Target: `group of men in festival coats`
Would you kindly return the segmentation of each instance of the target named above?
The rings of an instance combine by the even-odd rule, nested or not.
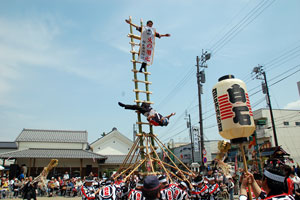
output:
[[[199,176],[195,177],[191,182],[176,180],[171,183],[165,175],[160,175],[158,176],[146,176],[143,181],[139,178],[132,178],[130,181],[124,182],[120,176],[115,182],[111,179],[102,180],[98,182],[91,177],[87,177],[81,189],[82,193],[82,199],[85,200],[95,199],[96,200],[114,200],[116,199],[121,200],[125,199],[134,200],[138,200],[151,199],[146,197],[148,193],[158,193],[153,195],[157,198],[154,199],[171,200],[171,199],[178,200],[194,199],[196,200],[200,199],[207,200],[216,200],[220,191],[220,187],[213,176],[209,177],[205,177]]]

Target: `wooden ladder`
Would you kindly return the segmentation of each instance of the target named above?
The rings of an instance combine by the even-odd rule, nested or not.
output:
[[[155,103],[150,101],[150,96],[152,93],[149,89],[149,85],[153,84],[148,79],[148,78],[151,74],[151,73],[147,71],[147,65],[144,69],[144,72],[140,72],[137,68],[137,62],[140,66],[142,63],[136,59],[136,55],[137,57],[139,53],[138,50],[137,52],[135,47],[139,47],[140,45],[141,36],[137,35],[133,33],[133,28],[134,28],[131,24],[130,27],[130,32],[127,36],[131,39],[129,43],[131,47],[130,53],[132,54],[132,58],[131,61],[133,65],[133,67],[132,71],[134,76],[133,80],[135,88],[132,92],[135,92],[135,97],[136,97],[134,101],[139,107],[141,103],[146,103],[153,104]],[[153,134],[153,126],[148,122],[143,122],[141,118],[141,113],[137,112],[137,120],[136,124],[138,125],[138,133],[137,135],[139,138],[140,154],[142,159],[144,159],[147,153],[145,153],[144,148],[144,136],[145,132],[143,130],[143,125],[149,126],[149,134]],[[141,94],[145,94],[146,96],[145,100],[141,100],[140,95]],[[145,87],[145,90],[141,90],[139,87],[142,83]],[[153,146],[155,146],[155,142],[154,142],[153,138],[151,138],[151,142]],[[140,24],[142,28],[143,23],[141,18],[140,23]],[[130,16],[128,21],[132,22],[132,18]],[[157,156],[153,153],[151,153],[153,158]],[[142,80],[137,77],[143,78]],[[145,164],[144,166],[141,167],[145,167]],[[140,75],[142,76],[137,76]]]

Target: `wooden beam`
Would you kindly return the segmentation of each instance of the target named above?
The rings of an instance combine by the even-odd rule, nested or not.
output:
[[[135,60],[131,60],[131,62],[135,63],[139,63],[142,64],[142,62]]]
[[[141,36],[140,36],[133,34],[131,34],[131,33],[126,36],[139,40],[141,40]]]
[[[131,42],[128,43],[132,45],[139,46],[140,44],[139,43]]]
[[[150,91],[146,91],[134,89],[133,91],[137,93],[141,93],[152,94],[152,92]]]
[[[139,72],[139,70],[136,70],[132,69],[132,72],[137,73],[142,73],[147,75],[151,75],[151,73],[149,72]]]
[[[134,102],[139,103],[143,103],[154,104],[154,102],[146,101],[138,100],[134,100]]]
[[[149,81],[145,81],[133,79],[132,81],[134,82],[138,82],[146,84],[151,84],[153,83]]]

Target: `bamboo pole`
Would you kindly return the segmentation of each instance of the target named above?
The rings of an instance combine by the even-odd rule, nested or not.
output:
[[[180,170],[177,166],[172,160],[172,158],[171,160],[168,154],[166,154],[170,160],[176,168],[177,170],[181,172],[184,178],[189,184],[191,188],[194,188],[187,178],[183,175],[182,170]],[[158,144],[164,153],[166,153],[162,147],[161,147],[159,143]],[[170,153],[169,149],[164,146],[166,145],[161,144],[167,149]],[[158,139],[155,137],[154,138],[157,142]],[[194,173],[189,170],[192,174]],[[176,157],[175,154],[174,156]],[[183,162],[182,164],[184,165]]]
[[[139,148],[138,149],[138,144],[137,142],[135,149],[134,153],[133,153],[129,162],[129,166],[131,164],[133,159],[136,154],[136,153]],[[138,159],[138,155],[135,161],[135,163]],[[137,138],[137,140],[138,140],[138,139]]]
[[[169,152],[184,166],[190,173],[195,174],[180,160],[175,154],[174,156],[173,152],[170,151],[164,144],[160,142],[156,136],[154,136],[154,138],[157,143],[161,143],[168,151]],[[173,164],[175,164],[172,160],[173,159],[169,159],[171,160]],[[168,157],[168,154],[167,155]]]
[[[153,172],[155,172],[152,161],[151,157],[149,153],[149,148],[148,150],[149,146],[148,148],[149,138],[147,137],[146,145],[146,149],[147,155],[149,159],[152,171]]]
[[[155,154],[157,157],[158,159],[159,157],[157,154],[157,153],[154,148],[152,144],[150,142],[150,145],[152,149],[152,150]],[[167,170],[163,164],[162,166],[167,175],[171,181],[172,182],[173,182],[170,176],[167,172]],[[155,158],[154,158],[155,160],[157,159]],[[160,160],[160,159],[159,158],[159,160]]]
[[[172,165],[169,164],[163,161],[156,159],[155,158],[156,161],[161,162],[161,164],[165,165],[172,168],[177,170],[177,168]],[[187,175],[191,175],[189,173],[182,170],[179,171]]]
[[[244,167],[245,173],[248,172],[248,169],[245,155],[244,150],[243,144],[240,144],[241,153],[242,153]],[[251,194],[252,188],[251,190],[251,185],[252,184],[248,183],[248,192],[249,200],[252,200],[252,192]]]
[[[124,180],[126,183],[127,178],[131,176],[138,168],[139,167],[146,161],[146,158],[143,160],[142,161],[139,165],[134,168],[134,170],[133,170],[129,173],[130,174],[126,176]]]
[[[136,162],[130,166],[125,170],[121,172],[121,173],[114,177],[114,181],[115,180],[120,176],[125,173],[134,166],[138,163],[138,161]]]
[[[141,122],[141,113],[138,112],[137,114],[138,122]],[[141,146],[143,146],[143,141],[142,136],[139,136],[140,147]],[[144,158],[144,150],[140,149],[141,157],[143,160]],[[140,124],[138,124],[139,133],[142,133],[142,125]],[[136,71],[136,64],[137,63],[133,62],[133,70]],[[136,97],[136,100],[139,101],[139,93],[135,93]],[[135,82],[134,85],[135,85],[135,89],[139,90],[138,89],[138,82]],[[133,29],[131,24],[130,27],[130,34],[133,34]],[[135,60],[135,55],[136,54],[132,53],[132,60],[136,61]],[[134,73],[134,78],[135,80],[139,79],[137,77],[137,73]],[[130,15],[129,20],[131,22],[132,22],[132,18]],[[130,37],[132,43],[133,41],[134,43],[134,40],[132,36],[131,39]],[[142,170],[145,170],[145,166],[144,167],[143,165]],[[139,105],[139,103],[136,104]],[[132,48],[133,50],[133,47]]]
[[[136,139],[132,147],[126,157],[121,165],[118,170],[117,173],[119,173],[123,167],[124,167],[130,156],[133,150],[135,150],[138,142],[138,139]]]

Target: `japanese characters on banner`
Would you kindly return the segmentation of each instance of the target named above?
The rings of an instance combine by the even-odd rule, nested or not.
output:
[[[154,53],[155,41],[155,37],[156,31],[154,28],[146,27],[142,27],[141,39],[139,52],[139,56],[138,58],[140,62],[147,63],[147,65],[152,65]]]
[[[238,79],[233,78],[233,76],[229,75],[220,78],[218,83],[214,87],[212,91],[215,105],[216,115],[219,132],[222,137],[226,139],[233,139],[247,137],[251,136],[255,130],[255,126],[253,118],[253,114],[251,108],[249,99],[245,83]]]
[[[199,138],[200,140],[199,135],[199,127],[193,126],[192,127],[192,134],[194,138],[193,137],[194,146],[194,150],[195,152],[199,152],[199,141],[200,143]]]

